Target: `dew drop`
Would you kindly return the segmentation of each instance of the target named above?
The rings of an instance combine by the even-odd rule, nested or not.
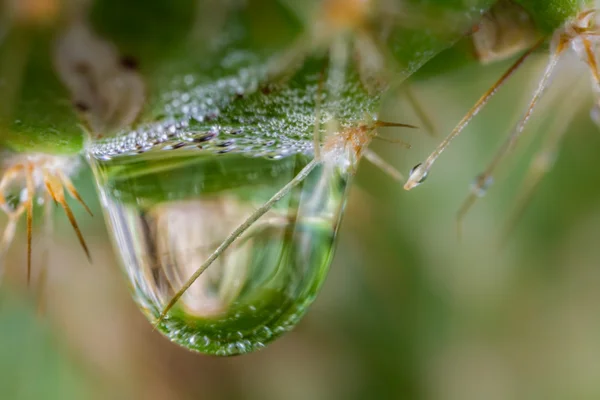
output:
[[[131,154],[91,159],[111,236],[135,300],[151,323],[155,323],[161,311],[174,294],[230,233],[254,211],[294,177],[312,158],[300,152],[278,158],[233,152],[224,154],[186,147],[175,151],[151,150],[143,154]],[[214,355],[236,355],[260,349],[292,328],[300,319],[314,299],[326,276],[333,253],[335,236],[344,205],[349,177],[335,168],[320,166],[262,217],[205,271],[171,310],[157,328],[172,341],[191,350]]]
[[[478,197],[484,197],[487,192],[493,183],[493,177],[489,176],[486,177],[483,173],[482,175],[477,176],[473,183],[471,187],[474,194]]]
[[[412,168],[409,173],[409,179],[410,179],[416,174],[422,174],[416,182],[416,186],[421,184],[426,180],[428,176],[428,172],[422,173],[420,170],[422,163],[419,163]]]

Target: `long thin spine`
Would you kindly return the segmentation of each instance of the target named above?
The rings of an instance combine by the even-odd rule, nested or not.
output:
[[[78,201],[90,216],[94,216],[91,210],[84,201],[79,194],[69,177],[65,175],[61,170],[58,173],[63,185],[71,197]]]
[[[48,193],[55,204],[56,205],[58,206],[59,204],[57,200],[57,197],[50,181],[50,180],[45,178],[44,180],[44,184]]]
[[[570,91],[567,99],[561,99],[561,103],[558,107],[558,114],[553,117],[551,125],[552,129],[542,147],[534,156],[531,161],[522,184],[519,190],[513,211],[511,213],[503,230],[501,238],[500,247],[505,245],[532,199],[543,178],[550,172],[556,158],[563,139],[569,131],[568,127],[584,100],[580,90],[574,88],[576,81],[574,85],[569,85]],[[567,107],[563,106],[568,103]]]
[[[388,122],[377,120],[374,125],[375,128],[382,127],[401,127],[415,129],[420,128],[414,125],[401,123]]]
[[[27,231],[27,284],[29,285],[31,278],[32,252],[32,234],[33,212],[33,207],[35,192],[35,188],[33,180],[33,165],[29,164],[27,169],[26,178],[26,182],[27,198],[25,203],[26,209]]]
[[[79,242],[84,251],[89,262],[91,263],[92,261],[90,252],[83,236],[70,207],[66,201],[63,196],[63,198],[59,200],[59,204],[61,205],[65,212],[68,218],[71,225],[75,232]]]
[[[535,108],[545,91],[556,66],[565,47],[565,43],[561,42],[552,56],[535,91],[529,106],[526,112],[513,131],[497,152],[492,161],[488,166],[483,173],[478,176],[473,186],[469,195],[462,204],[457,214],[457,225],[459,228],[459,233],[464,218],[478,197],[481,197],[485,190],[486,186],[490,183],[493,173],[505,156],[514,148]]]
[[[227,237],[208,258],[192,275],[184,284],[179,291],[175,294],[164,308],[156,321],[155,328],[162,322],[168,313],[181,297],[211,264],[226,250],[248,229],[262,216],[268,212],[273,206],[306,178],[320,162],[314,159],[309,163],[287,184],[282,188],[265,203],[254,212]]]
[[[66,201],[60,178],[53,175],[46,170],[44,178],[46,187],[49,193],[54,200],[56,202],[62,207],[66,214],[72,227],[75,232],[80,244],[84,251],[89,262],[92,262],[90,253],[87,245],[70,207]]]
[[[6,269],[5,264],[5,258],[6,260],[8,250],[14,239],[15,234],[17,225],[18,219],[13,216],[9,216],[9,219],[3,233],[2,238],[0,242],[0,284]]]
[[[591,70],[592,76],[597,88],[600,89],[600,71],[599,73],[596,57],[593,51],[592,44],[588,38],[583,37],[582,39],[587,58],[587,62]]]
[[[434,125],[431,117],[427,113],[425,109],[417,98],[409,83],[405,81],[402,86],[407,99],[411,107],[423,125],[427,133],[436,138],[438,132]]]
[[[405,148],[410,149],[411,145],[407,142],[400,139],[396,139],[388,138],[380,135],[376,135],[372,138],[374,139],[381,140],[381,141],[389,143],[398,144]]]
[[[395,180],[399,182],[404,182],[405,178],[398,170],[388,163],[373,151],[367,148],[363,152],[363,157],[377,167],[390,176]]]
[[[464,129],[468,124],[484,107],[497,92],[502,85],[511,77],[528,58],[543,42],[541,41],[523,54],[494,84],[486,91],[452,131],[428,157],[426,160],[413,170],[406,183],[403,189],[410,190],[419,185],[429,173],[430,170],[434,163],[450,144]]]
[[[540,150],[542,151],[535,155],[528,168],[528,170],[519,191],[515,205],[502,232],[499,247],[501,249],[505,246],[518,223],[520,221],[544,177],[550,171],[557,149],[553,147]]]
[[[38,308],[38,312],[41,316],[45,311],[44,294],[44,290],[46,286],[48,271],[49,255],[52,241],[52,237],[54,225],[54,221],[52,213],[52,207],[51,196],[47,191],[44,196],[44,224],[43,228],[44,234],[44,248],[42,256],[42,264],[41,264],[36,286],[36,293]]]

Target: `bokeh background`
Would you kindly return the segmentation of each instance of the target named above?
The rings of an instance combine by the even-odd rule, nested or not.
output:
[[[533,58],[479,115],[436,164],[427,182],[410,193],[373,167],[363,162],[351,190],[331,272],[317,300],[298,327],[260,352],[228,359],[197,355],[170,343],[151,327],[131,299],[109,242],[90,172],[84,169],[76,181],[83,196],[96,212],[93,219],[73,205],[94,258],[92,266],[86,260],[61,210],[56,210],[56,231],[47,261],[50,267],[40,314],[34,288],[25,287],[25,232],[22,226],[7,261],[8,271],[0,293],[0,398],[13,400],[36,399],[435,399],[600,399],[600,207],[599,128],[590,120],[591,92],[588,76],[575,70],[576,60],[571,60],[556,78],[548,101],[540,105],[516,151],[508,158],[486,197],[479,201],[465,220],[462,239],[457,239],[455,214],[469,187],[523,111],[548,56],[542,53]],[[386,131],[387,136],[398,135],[413,144],[412,150],[376,141],[372,148],[403,171],[407,171],[432,150],[483,92],[509,66],[509,62],[486,66],[472,65],[426,78],[414,77],[408,82],[435,124],[438,138],[422,132]],[[504,226],[510,218],[528,162],[549,134],[574,113],[553,170],[545,179],[503,248],[499,246]],[[387,100],[383,119],[421,124],[401,93]],[[38,228],[34,236],[34,266],[41,266],[43,253],[35,250],[46,239]],[[580,87],[569,80],[580,75]],[[568,94],[583,102],[577,105]]]

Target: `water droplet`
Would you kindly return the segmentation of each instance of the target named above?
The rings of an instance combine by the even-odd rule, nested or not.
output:
[[[428,176],[428,172],[422,173],[419,168],[421,167],[422,163],[419,163],[412,168],[409,173],[409,179],[412,179],[413,176],[418,173],[418,174],[422,174],[422,176],[420,176],[416,182],[416,186],[421,184],[426,180]]]
[[[472,189],[474,194],[478,197],[484,197],[487,192],[493,183],[493,177],[489,176],[486,177],[484,174],[480,174],[475,180],[472,185]]]
[[[136,302],[153,324],[174,294],[234,229],[295,176],[312,159],[308,154],[297,153],[274,160],[235,152],[219,155],[212,151],[185,147],[175,151],[151,150],[143,154],[115,156],[111,158],[91,158],[111,235]],[[348,176],[331,166],[318,166],[305,180],[264,215],[204,272],[171,310],[158,329],[173,341],[189,349],[215,355],[234,355],[257,350],[294,327],[314,299],[326,275],[332,256],[335,236],[345,200]]]

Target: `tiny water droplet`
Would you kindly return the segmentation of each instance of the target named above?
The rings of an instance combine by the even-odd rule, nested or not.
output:
[[[489,176],[482,175],[484,174],[478,176],[473,183],[472,186],[473,193],[478,197],[484,197],[487,192],[493,183],[493,177]]]
[[[418,172],[420,166],[421,168],[422,163],[419,163],[412,168],[409,173],[409,179],[411,179],[414,175],[414,174]],[[428,176],[428,172],[425,172],[416,182],[417,185],[419,185],[423,183],[427,178]]]
[[[175,151],[151,150],[143,154],[132,154],[91,159],[111,235],[135,300],[151,322],[155,323],[163,308],[194,272],[235,228],[293,178],[312,158],[308,155],[298,153],[274,159],[233,152],[221,155],[211,151],[185,147]],[[224,356],[246,353],[259,349],[291,329],[300,319],[314,299],[326,275],[332,256],[335,236],[344,205],[349,177],[335,168],[318,166],[305,180],[264,215],[210,266],[183,295],[157,328],[171,340],[189,349],[204,353]]]

